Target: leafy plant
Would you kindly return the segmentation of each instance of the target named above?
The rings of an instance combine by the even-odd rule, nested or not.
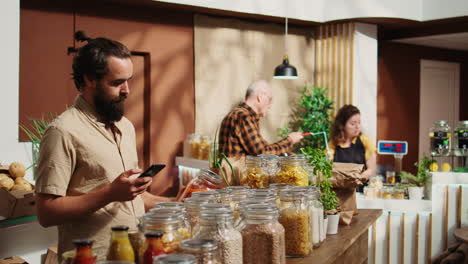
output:
[[[219,128],[217,128],[212,146],[212,149],[211,154],[209,159],[210,167],[211,168],[218,170],[220,175],[223,179],[228,187],[230,184],[227,178],[226,174],[222,168],[223,161],[227,162],[226,163],[229,167],[230,168],[232,177],[234,181],[234,185],[239,185],[240,182],[234,170],[232,165],[229,160],[227,156],[219,150],[219,146],[218,139]]]
[[[306,156],[309,164],[313,167],[313,171],[317,178],[316,185],[320,190],[322,194],[321,198],[324,209],[328,214],[333,214],[337,212],[338,208],[339,201],[337,196],[333,189],[332,183],[328,180],[332,177],[332,162],[327,159],[327,155],[323,150],[315,149],[309,146],[300,149],[302,153]]]
[[[430,180],[430,178],[428,174],[429,166],[432,164],[433,160],[426,157],[424,157],[419,161],[414,164],[417,168],[417,174],[415,175],[405,171],[401,171],[400,174],[401,178],[407,182],[409,184],[416,186],[422,187],[426,185]]]
[[[318,132],[325,132],[328,139],[329,137],[329,131],[332,121],[331,111],[333,110],[333,101],[328,98],[328,90],[324,88],[310,86],[306,86],[301,90],[301,94],[298,100],[291,116],[291,120],[287,127],[277,129],[280,136],[285,137],[290,131],[309,132],[315,133]],[[307,146],[318,149],[325,149],[325,144],[323,135],[308,135],[300,143],[296,144],[295,149],[296,152],[300,152],[300,149]]]
[[[57,115],[49,112],[48,116],[44,116],[43,114],[41,118],[29,118],[32,124],[29,126],[22,124],[19,125],[20,129],[26,134],[32,144],[33,154],[33,163],[26,169],[29,169],[36,166],[38,159],[38,155],[35,154],[39,152],[39,147],[45,132],[49,124]]]

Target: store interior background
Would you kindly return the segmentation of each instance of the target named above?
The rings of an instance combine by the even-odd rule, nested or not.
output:
[[[134,122],[138,135],[138,148],[142,167],[151,162],[161,162],[173,167],[175,157],[182,155],[182,144],[187,134],[195,132],[196,102],[195,97],[194,18],[194,14],[205,14],[221,19],[236,19],[261,25],[277,24],[281,36],[284,25],[283,18],[256,14],[251,14],[150,1],[47,1],[28,0],[20,3],[19,64],[19,122],[28,123],[28,117],[39,117],[44,113],[59,113],[72,104],[77,93],[70,78],[71,55],[67,54],[67,48],[83,45],[73,41],[73,30],[82,29],[92,37],[103,36],[121,41],[141,54],[132,57],[135,64],[135,77],[132,81],[132,96],[128,103],[128,117]],[[403,163],[403,169],[414,172],[414,163],[418,158],[419,133],[420,59],[456,62],[460,64],[459,120],[468,120],[468,104],[462,102],[468,98],[468,45],[464,45],[464,50],[406,44],[394,40],[413,37],[424,37],[452,33],[462,35],[468,26],[468,17],[459,17],[421,23],[404,19],[378,18],[359,18],[330,22],[332,23],[357,22],[377,25],[378,32],[377,109],[376,140],[383,139],[409,141],[409,152]],[[152,188],[153,192],[161,194],[173,194],[178,186],[176,180],[177,170],[165,170]],[[289,19],[290,31],[299,30],[313,32],[319,23],[293,19]],[[393,166],[393,156],[378,156],[378,164]],[[468,44],[468,36],[464,39],[459,38],[455,40]],[[278,62],[282,53],[273,55]],[[20,135],[20,141],[26,141],[25,135]],[[247,77],[239,85],[250,82]],[[272,71],[274,66],[267,65],[268,69]],[[302,87],[298,84],[295,89]]]

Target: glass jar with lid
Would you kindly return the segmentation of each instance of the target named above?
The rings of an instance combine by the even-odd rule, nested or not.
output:
[[[296,187],[294,191],[298,190],[300,191],[304,191],[306,195],[308,200],[309,212],[309,239],[311,248],[318,248],[321,244],[321,243],[326,237],[326,230],[324,230],[324,211],[323,206],[320,200],[320,192],[318,188],[313,186],[306,186],[304,187]]]
[[[154,258],[154,264],[197,264],[197,259],[194,255],[190,254],[168,254],[170,255],[165,255],[159,256]]]
[[[250,187],[246,186],[232,186],[225,188],[229,191],[230,195],[230,201],[229,203],[231,207],[231,209],[234,215],[234,221],[238,221],[236,220],[240,217],[239,206],[240,202],[245,200],[249,197],[248,196],[250,189]]]
[[[185,207],[168,207],[170,206],[163,207],[159,206],[159,208],[153,208],[145,215],[154,214],[159,214],[174,215],[178,216],[180,221],[178,230],[183,239],[186,239],[191,238],[191,229],[190,222],[187,215]],[[166,202],[169,203],[171,202]]]
[[[209,158],[210,148],[211,146],[210,137],[206,135],[202,135],[200,138],[199,151],[198,155],[198,159],[203,160],[208,160]]]
[[[96,263],[96,256],[93,252],[92,246],[94,241],[92,240],[84,239],[80,239],[78,240],[73,240],[73,244],[75,245],[75,250],[72,263],[75,264],[92,264]]]
[[[193,192],[202,191],[206,191],[220,189],[223,187],[223,182],[222,178],[215,173],[209,170],[204,169],[200,169],[196,176],[188,183],[186,188],[184,192],[181,196],[182,200],[191,196]]]
[[[275,183],[284,183],[299,186],[308,186],[308,175],[307,171],[303,167],[305,161],[305,157],[294,157],[297,155],[291,155],[293,156],[282,157],[280,161],[280,171],[276,174],[275,179]]]
[[[268,174],[264,172],[262,167],[261,158],[256,156],[246,156],[245,161],[245,167],[241,174],[240,184],[244,186],[248,186],[255,189],[260,188],[268,188],[269,182],[269,178]]]
[[[200,211],[201,209],[201,205],[207,203],[215,203],[216,201],[212,199],[200,198],[192,198],[194,197],[185,199],[184,203],[192,232],[192,236],[193,235],[193,231],[196,225],[198,224]]]
[[[454,149],[455,155],[460,156],[468,156],[468,120],[464,120],[466,121],[460,121],[454,131]]]
[[[182,235],[178,232],[182,224],[182,220],[179,214],[175,214],[160,213],[157,211],[152,211],[142,216],[142,226],[142,233],[155,232],[163,233],[160,239],[161,251],[165,254],[171,253],[177,249],[182,239]],[[139,256],[141,257],[143,252],[141,248]],[[166,210],[164,209],[158,209],[161,210]]]
[[[310,214],[308,198],[306,193],[302,190],[293,190],[284,190],[280,192],[280,198],[281,202],[279,222],[282,224],[285,230],[286,251],[286,255],[300,257],[307,256],[310,254],[311,242],[309,237],[310,233],[310,225],[309,218]]]
[[[181,242],[180,251],[183,253],[190,254],[194,255],[197,259],[199,264],[221,264],[219,257],[218,250],[218,246],[216,242],[212,240],[202,239],[188,239]]]
[[[398,186],[399,187],[395,187],[393,190],[392,198],[395,199],[405,199],[405,189]]]
[[[263,170],[269,177],[269,182],[272,183],[276,174],[279,170],[279,163],[280,157],[276,155],[266,154],[261,154],[259,156],[261,160],[261,165]]]
[[[185,141],[184,142],[184,157],[193,158],[197,160],[200,147],[200,135],[193,133],[192,134],[188,134]]]
[[[276,191],[276,201],[277,207],[280,207],[280,195],[279,195],[282,190],[288,189],[294,187],[294,185],[287,184],[281,183],[274,183],[270,184],[270,189],[272,189]]]
[[[391,187],[386,186],[381,189],[381,198],[384,199],[392,199],[393,195],[393,188]]]
[[[276,190],[272,189],[252,189],[248,194],[248,199],[262,200],[274,203],[276,202],[277,195]]]
[[[247,208],[252,205],[259,205],[276,206],[275,204],[269,201],[264,200],[248,199],[246,200],[240,201],[239,206],[239,216],[234,222],[234,227],[238,230],[242,230],[242,229],[245,225],[245,217]]]
[[[217,212],[219,213],[214,214],[207,211],[202,211],[200,215],[200,227],[194,237],[198,239],[207,239],[217,241],[220,259],[222,264],[242,264],[242,237],[239,231],[234,228],[233,223],[233,215],[231,211]]]
[[[432,156],[445,156],[449,155],[450,151],[451,139],[451,135],[450,128],[446,120],[439,120],[441,121],[436,121],[430,129],[430,148]]]
[[[273,263],[282,264],[286,264],[285,247],[285,230],[282,225],[278,222],[278,210],[275,205],[250,205],[245,208],[245,224],[241,230],[241,234],[243,239],[243,264]]]

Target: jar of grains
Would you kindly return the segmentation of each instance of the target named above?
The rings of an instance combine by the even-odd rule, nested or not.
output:
[[[308,186],[308,172],[304,169],[303,164],[305,164],[305,156],[299,156],[291,155],[293,156],[282,157],[280,161],[280,171],[276,174],[275,179],[275,183],[284,183],[299,186]]]
[[[243,264],[256,264],[260,263],[265,264],[286,264],[285,245],[285,230],[282,225],[278,222],[278,208],[274,205],[265,205],[249,205],[245,210],[245,226],[242,228],[241,233],[243,240]]]
[[[310,220],[309,218],[310,232],[309,239],[312,243],[313,248],[317,248],[320,247],[321,243],[326,237],[326,230],[324,230],[324,211],[323,206],[320,200],[320,192],[317,187],[309,186],[304,187],[296,187],[297,189],[306,191],[307,196],[309,205],[309,214]]]
[[[242,171],[240,184],[244,186],[248,186],[255,189],[260,188],[268,188],[269,182],[269,175],[264,171],[262,167],[261,158],[256,156],[246,156],[245,161],[245,167],[243,171]]]
[[[214,214],[207,211],[202,211],[200,215],[200,226],[197,233],[194,236],[194,238],[201,239],[207,239],[217,241],[220,259],[222,264],[242,264],[242,237],[239,231],[233,227],[233,215],[231,211],[217,212],[219,213]]]
[[[302,190],[296,190],[293,189],[289,190],[284,190],[280,192],[280,198],[281,202],[279,222],[282,224],[285,230],[286,252],[286,256],[306,256],[310,254],[311,242],[309,239],[310,230],[309,215],[309,206],[307,194]]]
[[[199,215],[201,207],[202,204],[209,203],[213,203],[217,202],[211,199],[201,198],[186,198],[184,202],[191,230],[193,236],[193,231],[199,220]]]
[[[198,264],[222,264],[219,258],[218,249],[217,243],[213,240],[199,239],[188,239],[182,241],[180,247],[180,252],[186,254],[191,254],[195,256],[198,260]]]

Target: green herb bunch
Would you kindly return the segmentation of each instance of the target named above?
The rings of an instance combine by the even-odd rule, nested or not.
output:
[[[321,200],[325,210],[328,214],[332,214],[336,213],[338,208],[339,200],[336,194],[333,190],[332,184],[329,180],[332,176],[332,162],[328,160],[325,152],[321,150],[310,147],[301,148],[301,152],[307,157],[308,162],[313,168],[313,172],[317,177],[317,181],[316,186],[320,189],[321,193]]]
[[[209,159],[210,168],[212,168],[218,170],[220,175],[223,179],[228,187],[230,184],[227,178],[227,176],[222,168],[223,161],[225,161],[228,166],[229,166],[233,180],[234,185],[238,185],[241,183],[240,182],[233,168],[233,167],[228,158],[219,148],[219,144],[218,139],[219,128],[217,128],[212,146],[212,148]]]
[[[325,132],[329,139],[329,130],[332,120],[333,101],[328,98],[328,89],[310,86],[306,86],[301,90],[301,94],[296,104],[291,116],[291,120],[287,127],[278,129],[278,132],[281,137],[286,137],[290,131],[309,132],[315,133],[318,132]],[[295,152],[300,153],[300,149],[307,146],[318,149],[325,149],[325,143],[322,135],[308,135],[301,142],[295,145]]]
[[[430,177],[428,173],[428,172],[430,165],[434,162],[433,160],[426,157],[423,157],[420,161],[415,163],[415,167],[417,167],[417,174],[415,175],[405,171],[401,171],[400,174],[401,178],[408,183],[407,185],[408,187],[415,186],[423,187],[424,186],[430,181]]]

